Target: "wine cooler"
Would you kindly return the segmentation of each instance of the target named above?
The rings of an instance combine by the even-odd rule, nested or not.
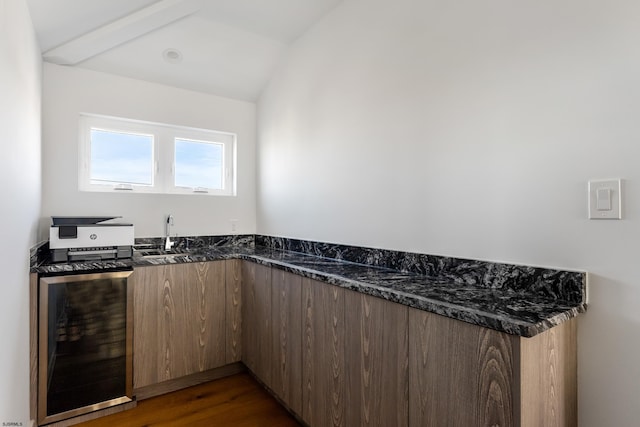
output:
[[[41,277],[39,284],[39,339],[38,424],[46,424],[132,401],[132,291],[127,284],[127,278],[132,274],[131,270],[121,271]]]

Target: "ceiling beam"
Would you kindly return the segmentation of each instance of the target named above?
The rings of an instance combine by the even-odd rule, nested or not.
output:
[[[63,65],[74,65],[129,41],[197,12],[201,6],[201,0],[162,0],[147,7],[83,35],[48,51],[43,54],[43,60],[50,62]]]

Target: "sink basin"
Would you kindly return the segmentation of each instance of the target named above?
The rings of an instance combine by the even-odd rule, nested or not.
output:
[[[152,253],[150,254],[144,254],[143,253],[142,258],[147,259],[154,259],[171,258],[179,256],[185,256],[188,254],[180,253],[167,253],[161,254],[163,253],[158,253],[154,254]]]
[[[138,250],[138,254],[139,252],[142,256],[159,255],[163,254],[163,251],[159,250],[161,249],[154,248],[150,248],[152,249],[144,249]]]
[[[157,258],[167,258],[179,256],[187,254],[182,251],[170,250],[166,251],[162,248],[157,246],[147,245],[142,245],[138,246],[134,246],[134,251],[144,259]]]

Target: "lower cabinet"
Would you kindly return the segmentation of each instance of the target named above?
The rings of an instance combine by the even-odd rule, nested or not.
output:
[[[226,353],[226,342],[233,339],[233,331],[227,332],[226,311],[225,260],[200,263],[176,264],[135,268],[130,280],[133,285],[134,301],[134,373],[134,389],[152,385],[225,365],[229,358],[233,359],[233,353],[228,357]]]
[[[566,322],[532,338],[523,338],[408,307],[275,269],[245,262],[243,269],[243,361],[280,399],[309,426],[405,426],[500,427],[577,426],[576,319]]]
[[[229,364],[241,361],[242,357],[242,261],[237,259],[223,261],[225,264],[225,280],[226,302],[225,308],[226,316],[226,340],[225,347],[226,355],[225,362]]]
[[[293,412],[309,426],[405,426],[500,427],[577,426],[577,397],[576,318],[530,338],[511,335],[412,308],[251,262],[231,260],[136,268],[130,279],[134,290],[134,389],[140,388],[241,361]]]
[[[344,289],[280,270],[246,262],[243,268],[243,361],[272,392],[309,426],[389,426],[406,426],[408,418],[408,307]]]
[[[271,388],[272,362],[272,331],[271,326],[272,322],[271,315],[271,268],[253,263],[245,262],[242,265],[242,350],[242,359],[246,366],[262,381]]]
[[[410,426],[441,426],[444,418],[450,426],[577,426],[576,325],[574,319],[531,338],[515,336],[414,309],[409,309],[409,376]]]
[[[408,410],[408,372],[407,307],[309,279],[303,279],[303,315],[304,323],[302,336],[303,346],[303,404],[302,419],[311,426],[406,426]]]
[[[501,333],[419,310],[409,309],[410,359],[410,386],[409,390],[410,408],[410,426],[442,426],[442,417],[446,416],[447,424],[453,426],[517,426],[514,410],[517,404],[516,385],[517,378],[515,374],[519,337]]]
[[[277,396],[288,405],[291,410],[298,414],[302,414],[302,358],[303,352],[302,317],[303,313],[302,296],[302,277],[297,275],[280,270],[272,269],[272,297],[271,301],[272,349],[271,365],[272,371],[270,387]]]
[[[303,410],[298,414],[309,426],[345,426],[345,395],[346,391],[345,341],[345,289],[328,285],[306,278],[303,281],[303,324],[302,339],[303,347],[302,384]]]
[[[345,291],[345,364],[346,368],[345,419],[344,426],[389,426],[406,427],[408,423],[408,386],[409,382],[408,361],[408,307],[352,291]]]

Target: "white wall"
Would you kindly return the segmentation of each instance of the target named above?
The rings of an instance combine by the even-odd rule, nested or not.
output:
[[[20,423],[25,426],[29,426],[29,276],[29,248],[36,243],[41,191],[40,154],[40,125],[41,65],[40,54],[25,0],[0,0],[0,152],[0,198],[2,202],[0,217],[3,222],[0,249],[0,264],[2,271],[0,314],[0,335],[2,342],[0,353],[0,423]]]
[[[532,2],[488,1],[347,0],[298,41],[261,98],[258,107],[258,233],[435,254],[586,270],[591,273],[589,310],[579,321],[579,414],[581,427],[636,426],[639,418],[640,374],[640,61],[640,3],[632,0],[544,0]],[[623,221],[587,221],[587,181],[591,178],[623,177],[626,200]]]
[[[175,218],[174,232],[180,235],[204,235],[233,234],[230,220],[237,220],[237,233],[255,233],[255,104],[77,68],[66,67],[45,63],[43,86],[43,198],[41,232],[47,236],[50,216],[65,215],[121,215],[123,220],[134,224],[136,237],[164,236],[164,219],[170,212]],[[197,195],[175,195],[92,193],[78,191],[78,116],[82,112],[237,133],[238,174],[237,197],[220,197]]]

